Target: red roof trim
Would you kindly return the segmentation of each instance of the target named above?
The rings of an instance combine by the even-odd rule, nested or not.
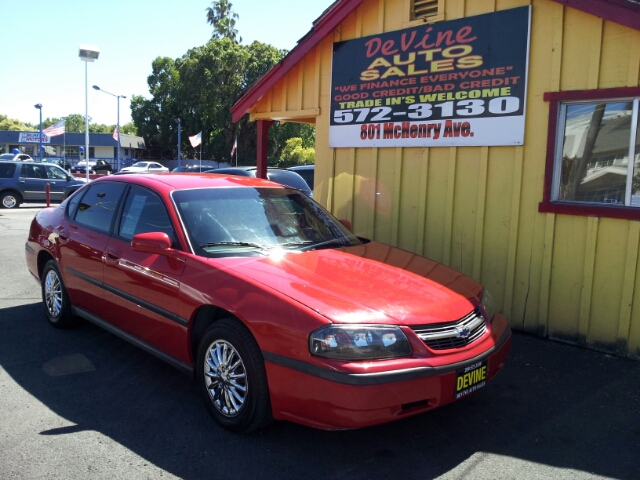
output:
[[[354,10],[365,0],[342,0],[324,13],[314,24],[313,28],[283,60],[277,64],[244,94],[231,108],[232,122],[238,122],[245,113],[270,89],[282,78],[308,53],[323,39],[329,34]]]
[[[640,7],[637,3],[626,0],[552,0],[555,2],[584,12],[631,28],[636,30],[640,30]]]

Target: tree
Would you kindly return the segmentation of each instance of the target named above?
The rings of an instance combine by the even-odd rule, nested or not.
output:
[[[211,158],[221,161],[228,161],[234,140],[237,135],[239,155],[255,161],[256,143],[256,125],[244,118],[235,125],[231,120],[231,106],[247,88],[284,57],[285,52],[257,41],[248,46],[241,45],[228,38],[214,38],[205,45],[191,49],[183,56],[175,60],[164,57],[156,58],[152,64],[152,74],[147,78],[151,99],[135,96],[131,100],[132,118],[139,134],[145,138],[148,147],[162,151],[168,158],[177,158],[177,126],[174,120],[179,117],[183,133],[181,151],[185,156],[191,156],[192,152],[187,137],[202,131],[203,147],[203,158]]]
[[[38,124],[38,128],[30,124],[26,123],[26,124],[16,119],[9,118],[5,115],[0,114],[0,130],[13,131],[36,131],[40,128]]]
[[[293,137],[288,139],[277,164],[278,167],[284,168],[297,165],[313,164],[315,159],[315,149],[311,147],[303,147],[303,140],[299,137]]]
[[[211,7],[206,8],[206,14],[207,22],[214,27],[212,38],[228,38],[237,43],[242,42],[242,38],[238,35],[239,31],[235,29],[236,20],[239,19],[239,15],[232,10],[232,4],[227,0],[214,0]]]

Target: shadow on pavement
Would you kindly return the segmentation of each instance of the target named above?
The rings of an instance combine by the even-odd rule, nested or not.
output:
[[[522,335],[516,334],[508,364],[493,382],[469,398],[434,411],[394,423],[361,430],[338,432],[325,432],[281,422],[250,436],[233,435],[217,427],[208,415],[190,379],[164,363],[92,325],[85,323],[73,331],[60,331],[48,326],[39,303],[0,310],[0,365],[24,389],[57,414],[77,425],[39,432],[46,436],[69,435],[86,430],[97,430],[165,471],[182,478],[389,479],[431,478],[448,472],[478,452],[486,452],[543,464],[617,478],[637,478],[640,467],[640,402],[638,392],[640,363]],[[57,358],[81,354],[96,368],[69,375],[48,375],[43,368]]]

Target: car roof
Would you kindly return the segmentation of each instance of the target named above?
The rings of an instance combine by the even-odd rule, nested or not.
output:
[[[296,166],[288,167],[287,169],[292,171],[303,170],[314,170],[315,165],[298,165],[300,166]]]
[[[6,163],[15,164],[22,165],[20,164],[37,165],[52,165],[57,167],[60,168],[57,162],[54,161],[50,162],[25,161],[9,161],[0,159],[0,163]]]
[[[136,184],[149,187],[164,193],[168,193],[174,190],[206,188],[245,187],[267,187],[284,188],[280,184],[267,180],[259,179],[252,177],[244,177],[233,175],[203,173],[199,174],[180,172],[166,172],[162,173],[149,173],[139,174],[133,173],[125,175],[111,175],[94,180],[92,183],[107,181],[116,181]]]

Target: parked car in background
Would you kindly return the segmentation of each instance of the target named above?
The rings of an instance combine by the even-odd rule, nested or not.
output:
[[[321,206],[299,191],[265,180],[233,175],[199,175],[169,174],[106,176],[93,181],[58,207],[39,210],[32,222],[25,248],[27,268],[40,284],[45,316],[54,327],[72,327],[79,317],[104,328],[192,376],[210,414],[223,427],[238,432],[251,432],[277,418],[323,429],[356,428],[406,418],[461,399],[484,387],[504,366],[512,339],[507,319],[494,309],[490,295],[478,282],[442,264],[391,246],[357,237]]]
[[[93,167],[93,171],[98,174],[108,174],[112,173],[114,169],[113,168],[109,163],[103,160],[97,160],[95,166]]]
[[[34,161],[33,158],[26,154],[19,153],[19,154],[10,153],[0,154],[0,161]]]
[[[314,187],[314,171],[315,165],[301,165],[287,168],[287,170],[293,171],[301,176],[305,181],[313,193]]]
[[[172,172],[195,173],[200,173],[207,172],[213,168],[209,165],[182,165],[182,166],[174,168]]]
[[[122,173],[134,173],[157,172],[169,172],[169,169],[161,164],[156,162],[146,161],[141,161],[135,163],[129,167],[122,168],[120,171]]]
[[[86,174],[87,162],[87,161],[82,160],[72,167],[71,173],[77,173]],[[88,163],[89,169],[89,173],[95,173],[94,168],[97,162],[93,161],[89,161]]]
[[[288,170],[275,168],[267,168],[267,178],[282,185],[288,186],[300,190],[307,195],[311,197],[313,196],[312,192],[308,185],[300,175],[294,172]],[[207,173],[228,174],[252,177],[257,178],[257,167],[250,166],[248,167],[231,167],[208,170]]]
[[[56,164],[68,172],[72,172],[73,166],[71,163],[63,159],[59,160]]]
[[[57,165],[33,162],[0,161],[0,208],[18,208],[22,203],[41,202],[46,201],[46,184],[50,185],[50,201],[61,201],[85,184],[86,180],[72,177],[69,173]]]

